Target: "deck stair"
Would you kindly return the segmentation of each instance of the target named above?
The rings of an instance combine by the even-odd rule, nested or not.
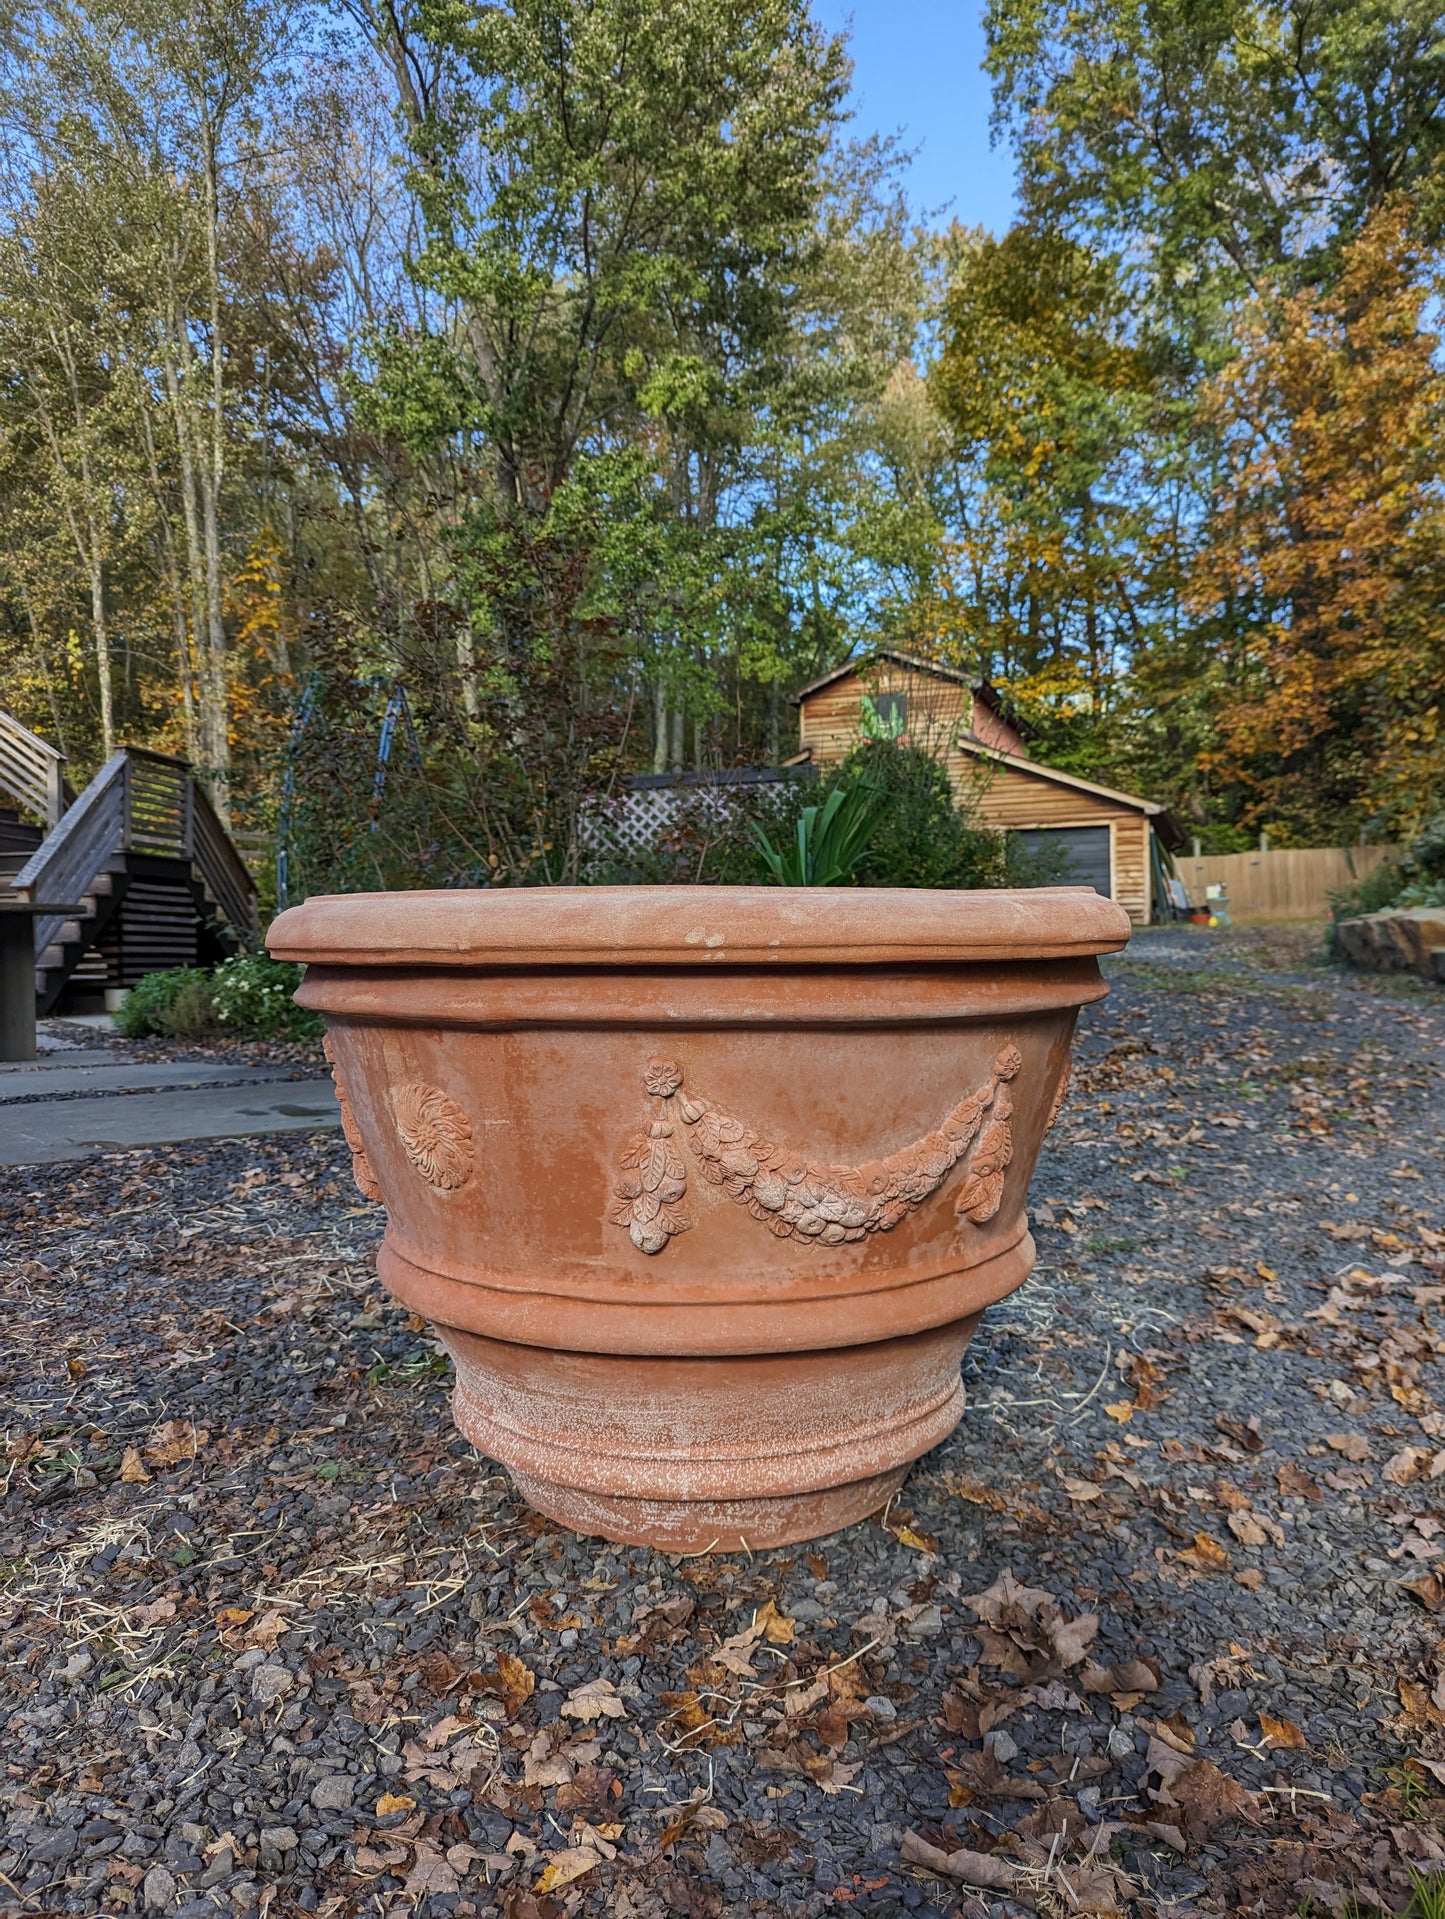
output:
[[[221,956],[255,940],[258,924],[255,883],[186,761],[132,747],[120,748],[73,803],[66,806],[61,757],[0,711],[0,790],[48,823],[44,838],[14,871],[18,855],[0,848],[0,888],[7,884],[24,899],[77,902],[85,909],[76,917],[38,916],[35,922],[37,1011],[43,1016],[54,1008],[67,987],[98,984],[101,960],[109,987],[130,987],[148,972]],[[34,745],[53,758],[44,764]]]

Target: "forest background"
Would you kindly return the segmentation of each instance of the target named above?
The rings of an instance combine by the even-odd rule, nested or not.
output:
[[[1445,371],[1438,332],[1445,219],[1445,36],[1432,0],[992,0],[986,18],[997,131],[1017,166],[1019,222],[1004,235],[909,219],[902,147],[850,135],[847,49],[794,0],[350,0],[331,9],[281,0],[65,0],[6,8],[0,38],[0,704],[65,751],[78,786],[121,741],[188,756],[239,833],[268,841],[285,810],[308,878],[400,883],[570,879],[581,869],[586,808],[630,772],[779,763],[797,743],[787,692],[875,642],[988,675],[1035,728],[1038,758],[1170,804],[1207,849],[1406,838],[1445,797]],[[377,781],[377,741],[389,714],[391,770]]]

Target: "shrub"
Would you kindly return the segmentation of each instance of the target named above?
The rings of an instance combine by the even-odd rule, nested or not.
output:
[[[297,1040],[319,1037],[324,1027],[320,1016],[296,1006],[292,997],[304,973],[299,964],[272,960],[263,953],[244,953],[223,961],[211,978],[211,994],[218,1022],[225,1028],[277,1038]]]
[[[877,796],[878,817],[856,871],[861,883],[881,886],[969,888],[996,887],[1005,884],[1005,842],[1003,834],[976,826],[966,811],[957,805],[946,768],[924,749],[900,740],[876,739],[860,743],[824,783],[824,791],[866,783]]]
[[[1331,924],[1326,933],[1326,942],[1331,951],[1336,950],[1334,927],[1340,920],[1398,908],[1435,907],[1445,905],[1445,812],[1432,815],[1398,861],[1386,861],[1346,892],[1331,896]]]
[[[209,1004],[210,976],[200,968],[178,968],[146,975],[128,993],[115,1019],[116,1029],[128,1039],[157,1035],[191,1037],[215,1024]],[[178,1018],[183,1022],[179,1027],[171,1023]]]

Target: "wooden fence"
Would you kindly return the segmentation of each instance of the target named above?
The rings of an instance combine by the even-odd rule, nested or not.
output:
[[[1176,864],[1192,905],[1204,905],[1208,884],[1223,884],[1228,892],[1231,916],[1234,921],[1326,920],[1331,894],[1347,891],[1386,860],[1399,857],[1400,847],[1371,845],[1348,848],[1279,849],[1197,858],[1176,854]]]

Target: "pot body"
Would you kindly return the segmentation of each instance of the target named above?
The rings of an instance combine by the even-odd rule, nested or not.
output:
[[[276,922],[271,950],[311,962],[298,1000],[323,1012],[359,1183],[388,1209],[378,1271],[395,1296],[436,1323],[455,1361],[457,1423],[540,1510],[581,1531],[683,1551],[778,1544],[827,1533],[886,1503],[912,1461],[951,1431],[964,1405],[957,1362],[984,1308],[1022,1283],[1034,1261],[1023,1205],[1038,1148],[1061,1095],[1077,1008],[1104,992],[1093,953],[1123,944],[1122,913],[1091,894],[950,896],[959,900],[1052,902],[1052,919],[1087,921],[1069,951],[978,957],[979,939],[926,943],[925,956],[858,937],[857,905],[841,907],[833,931],[770,926],[787,894],[723,888],[707,899],[722,932],[712,947],[674,927],[679,889],[656,889],[658,923],[586,946],[587,909],[605,921],[611,888],[570,894],[562,933],[512,936],[560,896],[444,895],[443,929],[403,947],[396,896],[309,902]],[[878,918],[882,902],[917,911],[918,895],[848,894]],[[653,889],[618,889],[634,917]]]

